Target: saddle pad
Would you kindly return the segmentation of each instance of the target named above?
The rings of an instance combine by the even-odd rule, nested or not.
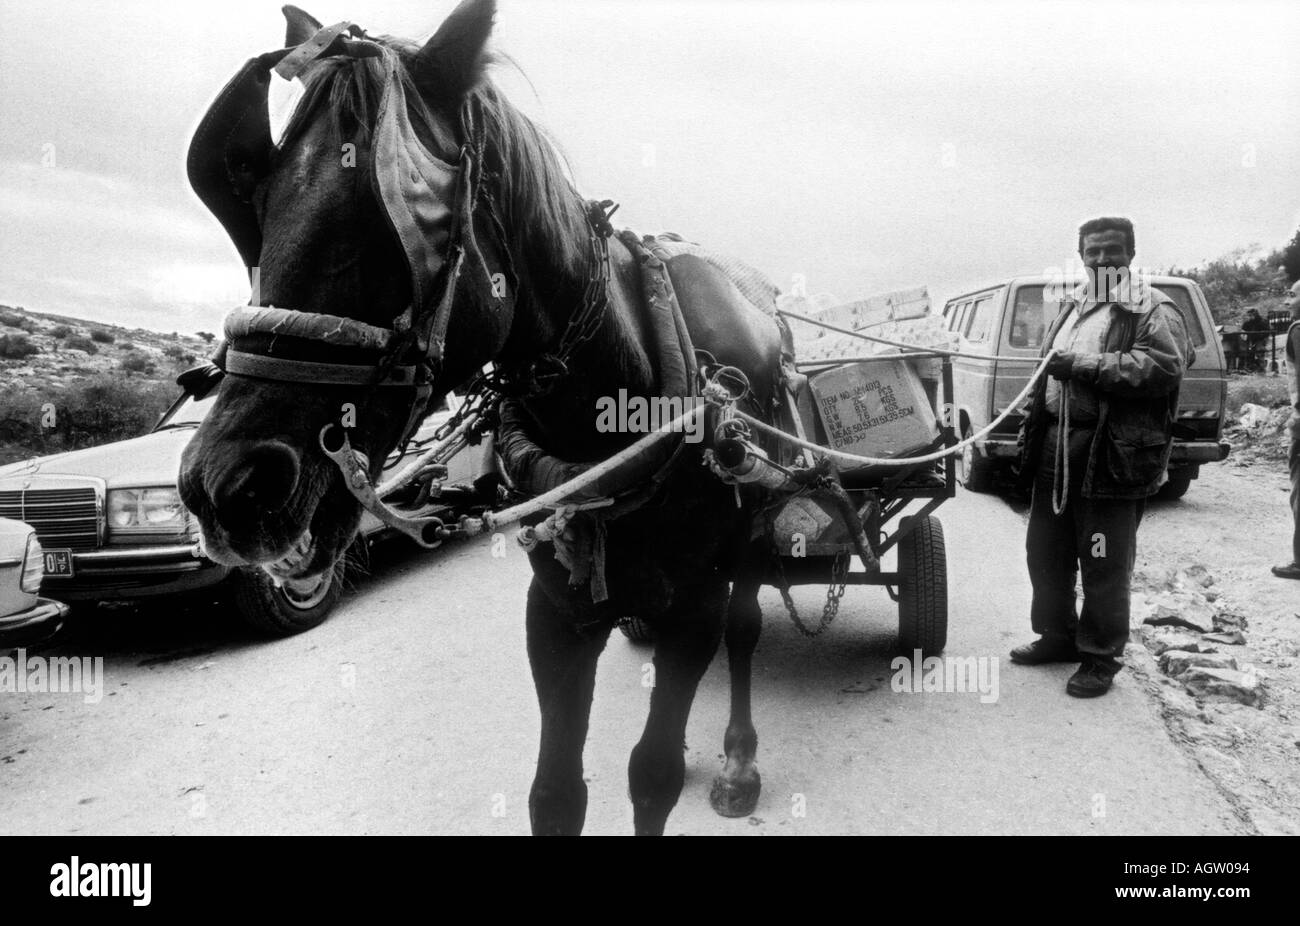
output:
[[[674,233],[662,233],[654,238],[653,249],[661,259],[667,260],[681,254],[688,254],[706,261],[728,277],[749,302],[769,316],[775,315],[779,290],[764,273],[731,256],[717,254],[696,243],[687,241]]]

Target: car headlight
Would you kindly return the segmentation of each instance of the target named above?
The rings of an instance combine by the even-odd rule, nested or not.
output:
[[[162,540],[177,539],[188,534],[188,514],[182,503],[177,489],[173,487],[148,487],[148,488],[114,489],[107,493],[107,519],[110,542],[137,541],[153,538]]]
[[[32,533],[28,536],[25,554],[19,584],[20,589],[24,592],[31,594],[38,594],[44,575],[44,552],[36,534]]]

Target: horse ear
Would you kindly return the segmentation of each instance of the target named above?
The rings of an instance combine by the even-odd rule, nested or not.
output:
[[[287,22],[285,47],[294,47],[307,41],[322,28],[321,23],[304,11],[292,5],[284,5],[282,10]]]
[[[417,84],[429,98],[458,104],[482,77],[486,58],[485,47],[492,29],[496,8],[496,0],[463,0],[417,54],[412,71]]]

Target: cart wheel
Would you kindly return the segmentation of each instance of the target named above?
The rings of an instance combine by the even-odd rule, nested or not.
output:
[[[636,644],[649,644],[654,642],[654,635],[651,626],[641,618],[630,617],[619,623],[619,629],[630,641]]]
[[[899,648],[910,654],[916,648],[926,655],[941,653],[946,644],[948,615],[947,602],[947,576],[945,543],[941,522],[932,515],[914,524],[914,529],[901,538],[898,545],[899,602]],[[916,519],[908,518],[901,527]]]

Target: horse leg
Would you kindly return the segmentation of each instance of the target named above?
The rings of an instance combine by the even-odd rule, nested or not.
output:
[[[527,648],[541,714],[541,733],[537,769],[528,800],[533,835],[579,835],[583,828],[587,804],[587,788],[583,778],[582,754],[587,734],[598,658],[607,641],[610,625],[588,633],[577,632],[570,614],[545,595],[539,577],[532,578],[527,601]]]
[[[669,814],[679,798],[685,775],[683,748],[686,725],[699,682],[714,655],[720,636],[727,591],[726,582],[701,589],[678,588],[675,598],[686,605],[674,605],[655,626],[655,682],[645,729],[629,760],[629,791],[633,807],[635,832],[639,835],[662,835]]]
[[[760,776],[756,765],[757,735],[751,713],[752,656],[761,633],[762,617],[757,598],[762,582],[762,563],[749,561],[736,579],[728,605],[725,639],[729,663],[731,708],[730,719],[724,738],[725,763],[723,771],[714,779],[710,795],[710,803],[718,814],[727,817],[749,816],[756,808],[761,786]]]

